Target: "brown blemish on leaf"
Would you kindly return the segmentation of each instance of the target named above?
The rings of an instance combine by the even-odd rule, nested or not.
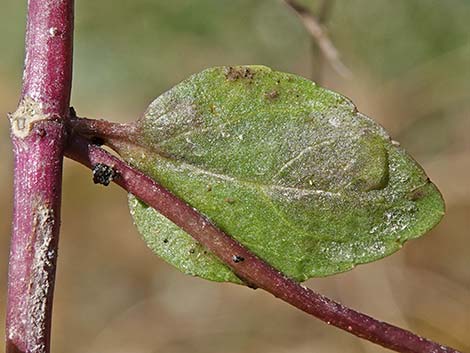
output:
[[[225,76],[229,81],[235,81],[239,79],[246,79],[250,81],[253,79],[255,74],[253,70],[247,67],[233,67],[231,66],[226,69]]]
[[[267,92],[265,93],[265,97],[270,100],[272,101],[273,100],[277,99],[279,96],[279,92],[277,90],[273,90],[269,92]]]
[[[236,201],[232,198],[226,198],[225,197],[224,202],[231,204],[232,204]]]
[[[424,197],[425,196],[425,192],[424,191],[420,189],[415,189],[417,190],[414,190],[410,193],[409,198],[412,201],[416,201]]]
[[[415,188],[409,192],[408,197],[409,200],[413,201],[417,201],[425,197],[426,195],[426,191],[422,189],[431,182],[430,181],[428,178],[425,183]]]

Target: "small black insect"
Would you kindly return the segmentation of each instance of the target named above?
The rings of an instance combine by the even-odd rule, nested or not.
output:
[[[97,163],[93,168],[92,173],[93,171],[93,180],[95,184],[101,184],[105,186],[108,186],[110,182],[114,180],[118,175],[114,168],[105,164],[99,163]]]
[[[245,260],[244,257],[237,255],[233,255],[232,258],[233,262],[237,263],[242,262]]]

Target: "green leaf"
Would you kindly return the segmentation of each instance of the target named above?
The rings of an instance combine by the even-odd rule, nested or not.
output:
[[[145,147],[126,147],[119,151],[127,161],[149,175],[207,216],[219,227],[273,266],[299,282],[315,276],[325,276],[352,269],[355,265],[379,259],[400,249],[405,241],[422,235],[438,223],[445,211],[441,195],[416,162],[388,136],[382,127],[357,111],[354,105],[346,98],[295,75],[277,72],[262,66],[240,66],[211,68],[192,76],[155,100],[137,123],[140,133],[138,144]],[[240,282],[230,269],[193,240],[190,236],[145,204],[130,195],[130,209],[140,233],[154,252],[186,273],[217,281]]]

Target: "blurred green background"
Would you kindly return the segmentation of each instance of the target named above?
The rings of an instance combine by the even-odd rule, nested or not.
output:
[[[420,162],[446,198],[447,214],[440,225],[423,238],[408,243],[403,250],[385,259],[330,278],[310,280],[307,285],[352,307],[465,351],[470,351],[470,137],[470,2],[465,0],[336,0],[328,21],[329,32],[345,64],[353,71],[350,79],[339,76],[327,65],[322,66],[323,85],[349,96],[361,111],[374,118]],[[53,352],[176,353],[220,352],[229,353],[386,352],[382,348],[363,341],[313,319],[259,290],[255,291],[235,285],[213,283],[183,275],[152,255],[135,230],[128,214],[125,193],[113,185],[105,189],[92,183],[90,170],[66,160],[64,174],[63,216],[53,321]],[[80,116],[103,117],[117,121],[129,121],[138,118],[154,98],[192,73],[214,65],[261,64],[308,77],[312,76],[311,40],[296,15],[279,0],[155,0],[111,1],[77,0],[73,92],[72,103]],[[7,265],[12,199],[12,157],[6,113],[15,110],[21,84],[26,1],[3,0],[0,15],[0,115],[0,149],[2,160],[0,167],[0,321],[4,321]],[[315,11],[318,4],[313,0],[302,0]]]

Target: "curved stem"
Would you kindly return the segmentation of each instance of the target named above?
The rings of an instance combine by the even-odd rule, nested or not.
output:
[[[67,156],[92,169],[98,165],[112,168],[113,181],[158,211],[192,236],[231,268],[236,274],[250,285],[264,289],[284,301],[317,318],[357,336],[398,352],[409,353],[448,353],[457,351],[416,335],[411,332],[377,320],[364,314],[355,311],[329,299],[311,290],[288,278],[252,253],[239,243],[216,227],[204,216],[140,171],[136,170],[99,147],[78,136],[73,136],[66,151]]]
[[[26,39],[26,56],[21,99],[16,112],[10,116],[11,132],[14,154],[14,206],[8,280],[8,301],[6,323],[6,353],[48,353],[50,346],[50,330],[60,219],[61,186],[63,153],[66,138],[65,123],[68,113],[72,74],[73,0],[29,0]]]

